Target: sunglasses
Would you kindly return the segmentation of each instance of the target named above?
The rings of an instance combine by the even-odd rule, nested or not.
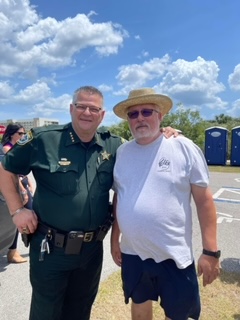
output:
[[[27,133],[23,132],[17,132],[19,136],[25,135]]]
[[[131,119],[137,119],[139,115],[140,112],[143,117],[148,117],[152,116],[152,115],[154,111],[158,113],[160,113],[157,110],[153,109],[143,109],[140,111],[129,111],[127,114],[128,118]]]

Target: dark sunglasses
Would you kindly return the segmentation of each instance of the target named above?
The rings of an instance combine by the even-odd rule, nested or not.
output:
[[[27,133],[23,132],[17,132],[19,136],[25,135]]]
[[[130,119],[137,119],[139,115],[140,112],[143,117],[148,117],[152,116],[152,115],[154,111],[158,113],[160,113],[157,110],[153,109],[143,109],[140,111],[129,111],[127,114],[127,115],[129,118]]]

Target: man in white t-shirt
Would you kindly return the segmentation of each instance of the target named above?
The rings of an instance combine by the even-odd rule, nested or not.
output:
[[[126,304],[132,298],[132,320],[152,320],[152,300],[157,300],[160,296],[160,304],[164,310],[166,318],[171,320],[200,319],[200,304],[199,291],[192,247],[192,222],[191,195],[195,201],[202,237],[203,252],[198,261],[198,274],[203,276],[203,286],[213,282],[219,274],[219,262],[220,252],[217,245],[216,211],[210,190],[208,186],[209,182],[208,168],[201,150],[190,140],[183,136],[166,139],[159,129],[163,116],[172,108],[172,102],[170,98],[164,95],[156,94],[154,90],[148,88],[131,91],[128,98],[115,106],[114,111],[117,116],[128,121],[134,140],[124,143],[117,151],[117,156],[114,171],[115,211],[116,219],[112,229],[111,242],[111,250],[113,258],[116,264],[122,267],[122,279]]]

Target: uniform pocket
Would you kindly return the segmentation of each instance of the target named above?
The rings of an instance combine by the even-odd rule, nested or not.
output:
[[[113,173],[114,161],[109,160],[102,163],[101,164],[97,169],[97,173],[99,185],[102,190],[108,191],[111,189],[113,182]]]
[[[51,164],[50,167],[50,176],[48,176],[48,184],[53,190],[55,192],[60,195],[73,195],[79,192],[79,182],[78,184],[79,178],[79,169],[77,164],[72,164],[65,166],[61,166],[58,164]]]

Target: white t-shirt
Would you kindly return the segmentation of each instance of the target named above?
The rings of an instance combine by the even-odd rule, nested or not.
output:
[[[191,196],[191,183],[206,188],[209,182],[208,168],[204,157],[200,149],[190,140],[184,137],[171,138],[167,139],[162,135],[149,145],[139,145],[134,140],[125,143],[118,148],[116,161],[114,169],[114,189],[118,194],[117,211],[117,217],[122,236],[120,245],[122,253],[137,255],[143,260],[151,258],[158,262],[168,259],[173,259],[179,268],[185,268],[193,262],[192,242],[192,223]]]

